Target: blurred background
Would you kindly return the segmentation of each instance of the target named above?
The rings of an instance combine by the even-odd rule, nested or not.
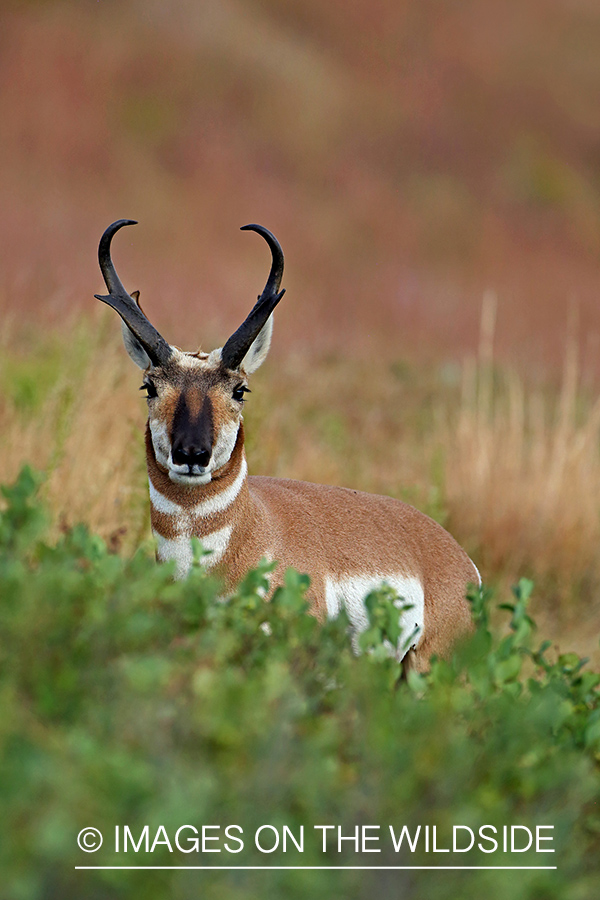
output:
[[[2,315],[2,479],[13,477],[24,458],[50,473],[47,491],[58,521],[81,517],[117,546],[131,549],[148,530],[136,376],[123,356],[114,314],[102,310],[92,294],[103,289],[96,258],[97,240],[110,221],[129,216],[141,224],[118,235],[113,256],[127,289],[140,289],[147,314],[168,339],[187,348],[219,346],[244,318],[266,278],[270,258],[261,240],[237,229],[256,221],[275,231],[286,253],[286,297],[277,311],[274,350],[248,406],[250,470],[347,484],[404,497],[438,518],[467,546],[490,583],[533,574],[554,631],[597,648],[600,580],[600,484],[598,384],[600,357],[600,7],[591,0],[460,0],[44,0],[3,0],[0,46],[0,308]]]
[[[61,319],[74,308],[88,309],[101,285],[94,251],[104,226],[120,216],[139,219],[139,230],[119,236],[117,255],[124,279],[143,290],[147,306],[174,340],[204,339],[207,322],[226,337],[262,286],[267,263],[261,242],[237,231],[247,221],[264,223],[278,235],[286,252],[288,297],[278,313],[278,344],[300,348],[384,345],[388,353],[456,356],[476,348],[482,292],[490,287],[499,294],[498,351],[528,366],[560,365],[569,301],[579,308],[587,366],[599,370],[600,282],[600,8],[587,0],[452,2],[445,0],[329,0],[76,0],[4,1],[0,51],[0,184],[4,212],[0,224],[2,302],[22,316]]]

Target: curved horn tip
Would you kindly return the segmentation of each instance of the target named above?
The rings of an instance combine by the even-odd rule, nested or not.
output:
[[[119,219],[109,225],[105,232],[105,234],[109,232],[113,234],[122,227],[130,225],[138,225],[138,220],[123,219]]]
[[[269,236],[274,238],[274,235],[265,227],[258,224],[253,223],[243,226],[241,226],[240,230],[248,230],[253,231],[263,236]]]
[[[112,240],[117,231],[124,226],[138,224],[136,220],[121,219],[114,222],[106,228],[100,239],[98,250],[99,263],[106,280],[107,274],[111,282],[117,277],[111,259],[111,246]],[[114,288],[107,282],[110,291]]]
[[[281,263],[283,263],[283,251],[278,240],[270,230],[263,226],[253,223],[241,227],[240,230],[249,230],[257,233],[265,239],[274,255],[281,256]]]
[[[103,233],[101,238],[101,242],[111,241],[118,230],[125,226],[138,224],[137,220],[121,219],[110,224]]]

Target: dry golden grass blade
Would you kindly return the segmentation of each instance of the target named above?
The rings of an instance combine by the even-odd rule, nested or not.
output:
[[[485,340],[479,362],[467,361],[464,366],[460,406],[456,413],[447,409],[445,426],[437,438],[445,448],[445,480],[450,529],[473,552],[485,578],[514,582],[521,574],[537,580],[539,601],[547,613],[572,626],[585,606],[587,621],[600,624],[598,593],[600,582],[600,402],[587,403],[580,388],[577,343],[572,335],[567,344],[562,380],[558,396],[538,387],[527,388],[515,372],[496,373],[495,383],[491,383],[493,367],[489,339]],[[598,635],[588,627],[585,650],[597,654]]]
[[[50,374],[51,385],[34,384],[32,398],[25,402],[19,380],[19,366],[27,378],[27,357],[19,346],[18,360],[5,358],[6,370],[0,375],[10,389],[3,391],[2,430],[0,438],[0,482],[12,481],[22,465],[26,462],[47,473],[44,492],[57,527],[81,521],[108,540],[132,548],[144,530],[145,484],[141,433],[144,411],[135,390],[135,375],[123,350],[105,325],[107,316],[99,316],[94,326],[73,326],[52,350],[54,371]],[[33,349],[29,360],[33,381],[40,355],[50,351],[43,341]]]
[[[87,367],[72,402],[65,425],[65,436],[59,459],[51,473],[48,486],[48,495],[52,508],[61,510],[61,518],[69,522],[84,521],[102,536],[115,540],[121,535],[131,534],[134,539],[140,534],[140,515],[143,511],[145,492],[145,470],[141,437],[143,410],[131,380],[131,366],[120,346],[99,345],[92,348]]]

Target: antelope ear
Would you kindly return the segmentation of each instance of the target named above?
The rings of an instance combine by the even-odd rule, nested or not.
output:
[[[126,351],[134,363],[144,371],[151,366],[151,360],[142,345],[122,319],[121,326],[122,335]],[[139,291],[133,291],[131,296],[139,307]]]
[[[273,329],[273,315],[271,314],[263,327],[256,337],[242,361],[239,368],[244,370],[246,374],[250,375],[260,367],[266,358],[270,347]]]

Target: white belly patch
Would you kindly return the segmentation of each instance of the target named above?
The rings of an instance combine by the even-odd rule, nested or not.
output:
[[[358,635],[369,627],[368,614],[364,604],[364,599],[369,593],[385,584],[389,586],[397,593],[400,623],[402,628],[402,635],[397,648],[390,647],[390,653],[400,661],[410,649],[418,645],[423,632],[424,622],[424,594],[422,585],[417,578],[410,577],[374,575],[350,577],[338,580],[328,577],[325,583],[325,595],[328,618],[335,618],[341,609],[345,609],[353,628],[353,648],[358,653]],[[411,609],[402,609],[410,604]]]

